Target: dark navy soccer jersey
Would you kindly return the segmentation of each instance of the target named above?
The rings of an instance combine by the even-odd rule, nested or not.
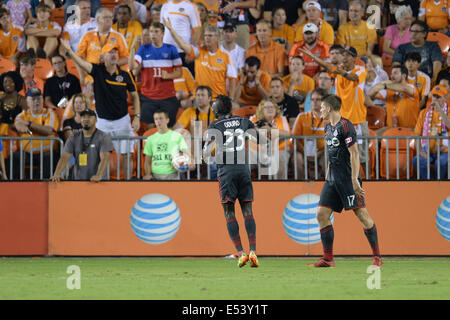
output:
[[[246,157],[246,139],[249,133],[249,130],[253,130],[255,136],[256,131],[253,123],[249,119],[236,116],[229,115],[214,121],[209,125],[207,133],[207,141],[215,141],[216,148],[215,155],[216,162],[219,167],[225,165],[243,165],[247,164]]]
[[[329,171],[327,180],[332,181],[351,180],[351,167],[349,147],[356,143],[356,132],[352,123],[348,119],[342,118],[334,127],[328,122],[325,126],[325,139],[328,156],[329,166]]]

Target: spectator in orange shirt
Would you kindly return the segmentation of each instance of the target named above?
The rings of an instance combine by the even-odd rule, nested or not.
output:
[[[311,105],[312,109],[308,112],[304,112],[299,114],[293,126],[292,135],[297,136],[324,136],[324,122],[320,113],[322,98],[329,94],[326,90],[318,88],[312,91],[311,96]],[[325,167],[326,169],[324,154],[324,139],[299,139],[297,142],[297,152],[294,161],[297,160],[297,175],[298,179],[306,179],[304,167],[305,154],[308,163],[307,168],[311,169],[315,167],[314,164],[317,160],[317,169],[318,173],[317,177],[325,177]],[[310,172],[308,169],[308,177],[310,177]]]
[[[396,65],[392,67],[391,76],[391,80],[381,82],[373,87],[367,94],[372,98],[382,99],[386,101],[387,123],[387,127],[399,127],[414,128],[416,124],[419,112],[419,95],[415,86],[408,83],[407,79],[408,75],[408,70],[403,66]],[[384,131],[383,127],[380,132],[380,133]]]
[[[351,1],[349,4],[349,14],[350,22],[344,24],[339,27],[335,43],[340,44],[345,47],[350,46],[354,47],[359,57],[368,56],[373,53],[374,47],[378,40],[375,28],[368,25],[366,21],[362,20],[364,13],[362,2],[357,1]]]
[[[448,138],[448,134],[450,127],[449,106],[446,101],[447,89],[439,85],[433,88],[431,92],[431,103],[429,107],[421,111],[415,129],[415,134],[421,136],[441,136],[445,139],[438,140],[430,139],[419,140],[419,169],[420,179],[428,179],[427,170],[428,149],[429,147],[430,164],[435,164],[435,170],[430,172],[430,179],[444,179],[447,177],[448,155]],[[413,158],[413,166],[417,171],[417,156]],[[438,149],[440,149],[440,155],[438,158]]]
[[[259,58],[261,62],[261,70],[268,72],[271,77],[282,77],[285,72],[285,68],[287,64],[287,56],[284,47],[278,43],[272,40],[271,36],[272,34],[272,27],[270,22],[261,19],[256,25],[256,33],[257,43],[249,47],[246,53],[246,57],[255,56]]]
[[[431,80],[428,75],[423,72],[418,70],[420,66],[421,62],[421,56],[419,52],[408,52],[405,57],[405,66],[408,71],[408,80],[407,78],[408,83],[413,84],[417,89],[419,93],[420,103],[420,107],[421,109],[425,108],[426,100],[431,88]]]
[[[332,26],[321,18],[322,11],[321,5],[316,1],[308,1],[305,6],[306,15],[308,19],[306,23],[302,25],[297,28],[296,33],[295,42],[302,41],[305,33],[304,27],[309,23],[313,23],[317,28],[318,38],[326,44],[331,45],[334,43],[334,31]]]
[[[271,77],[267,72],[260,70],[261,62],[257,57],[251,56],[246,59],[242,73],[238,77],[234,100],[238,102],[241,106],[248,105],[257,106],[262,99],[270,98],[270,85]]]
[[[287,93],[290,96],[295,98],[299,104],[303,104],[308,93],[315,89],[315,83],[313,79],[304,73],[305,67],[305,63],[301,56],[293,56],[290,60],[289,71],[290,73],[282,79]]]
[[[26,46],[25,37],[23,33],[23,28],[12,24],[10,14],[8,10],[4,8],[0,8],[0,58],[9,59],[16,64],[18,58],[22,53],[26,51]]]
[[[285,8],[279,7],[281,8],[275,8],[272,15],[272,22],[273,26],[272,33],[272,39],[282,45],[286,48],[286,51],[288,54],[291,48],[294,43],[295,35],[295,30],[290,26],[286,23],[287,17]]]
[[[216,26],[208,25],[205,31],[204,38],[204,46],[198,47],[187,43],[177,34],[169,20],[164,20],[165,25],[172,35],[173,38],[178,45],[185,53],[189,58],[195,58],[195,79],[197,85],[207,85],[211,87],[214,99],[219,94],[233,96],[235,89],[235,80],[237,76],[237,71],[228,53],[221,50],[219,46],[219,31]]]
[[[290,135],[290,127],[287,118],[281,114],[281,110],[275,101],[271,99],[263,99],[259,104],[255,115],[250,118],[251,121],[255,123],[255,127],[259,129],[266,130],[269,132],[273,129],[278,130],[279,137],[288,136]],[[287,174],[286,167],[289,162],[290,156],[290,143],[285,139],[279,139],[278,147],[279,153],[278,172],[273,172],[273,176],[277,179],[287,179]],[[275,149],[277,146],[273,146]]]
[[[39,78],[34,75],[34,72],[36,64],[36,58],[27,53],[27,54],[23,55],[19,60],[19,72],[24,81],[23,89],[18,93],[25,96],[28,91],[28,89],[33,88],[39,88],[43,93],[44,86],[44,82]]]
[[[42,3],[36,7],[37,22],[31,24],[25,29],[25,33],[27,36],[27,49],[33,49],[37,54],[40,58],[44,58],[51,57],[56,50],[58,46],[58,42],[57,38],[61,34],[62,28],[55,22],[50,20],[51,13],[52,9],[47,5]],[[40,43],[40,39],[43,39],[43,45],[41,49]]]
[[[117,11],[117,23],[113,24],[112,29],[115,30],[123,35],[126,41],[128,48],[130,48],[135,37],[142,34],[143,30],[140,22],[135,20],[131,20],[131,8],[127,5],[123,4],[118,6]]]
[[[317,74],[320,69],[320,65],[314,60],[300,50],[301,48],[305,48],[321,59],[324,60],[329,57],[329,45],[318,39],[318,29],[315,24],[310,22],[305,25],[302,29],[304,34],[304,40],[295,43],[291,49],[289,53],[289,58],[296,56],[301,56],[305,63],[305,69],[304,73],[312,78]]]
[[[447,34],[449,30],[450,10],[449,8],[450,2],[446,0],[437,0],[439,1],[431,0],[421,0],[420,7],[418,17],[419,20],[426,22],[430,29],[430,31],[437,31],[442,33]]]
[[[59,127],[59,122],[55,113],[50,108],[44,108],[42,93],[40,89],[36,88],[30,88],[27,93],[27,101],[28,109],[17,115],[15,122],[15,126],[21,137],[57,137],[56,133]],[[24,150],[28,152],[23,152],[23,150],[18,150],[13,153],[13,175],[10,179],[17,179],[21,178],[21,169],[30,164],[30,152],[33,157],[33,164],[43,169],[41,179],[49,178],[52,174],[53,170],[51,166],[51,154],[53,154],[53,163],[56,164],[59,158],[59,154],[56,150],[57,144],[55,141],[47,140],[24,140]],[[40,175],[36,173],[35,177]]]

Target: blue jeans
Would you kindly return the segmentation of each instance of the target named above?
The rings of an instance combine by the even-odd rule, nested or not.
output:
[[[95,14],[97,10],[101,7],[101,0],[90,0],[91,6],[91,17],[95,17]],[[66,22],[68,17],[67,14],[67,10],[70,6],[75,4],[76,0],[66,0],[64,4],[65,16],[65,17],[64,21]],[[75,12],[73,11],[69,13],[69,16]]]
[[[430,179],[445,179],[447,176],[448,157],[448,153],[441,153],[439,160],[439,167],[438,164],[438,159],[437,154],[430,154],[430,165],[433,164],[436,166],[434,172],[430,167]],[[420,178],[422,180],[427,179],[427,159],[423,157],[419,156]],[[413,158],[413,166],[417,171],[417,156]],[[440,174],[438,178],[438,166],[440,169]]]

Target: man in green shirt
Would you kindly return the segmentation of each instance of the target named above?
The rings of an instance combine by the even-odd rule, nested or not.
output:
[[[189,156],[187,145],[182,135],[168,128],[169,116],[167,112],[163,110],[156,110],[153,116],[155,124],[158,130],[157,132],[147,138],[144,150],[144,154],[146,155],[144,167],[145,171],[144,180],[180,180],[180,177],[177,171],[172,167],[172,157],[181,151]],[[193,169],[194,165],[190,164],[190,169]]]

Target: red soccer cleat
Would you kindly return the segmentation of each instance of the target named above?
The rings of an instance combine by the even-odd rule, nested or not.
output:
[[[324,267],[335,267],[335,264],[334,260],[328,261],[323,258],[322,258],[317,262],[315,263],[307,264],[308,267],[313,267],[317,268]]]
[[[382,258],[378,256],[374,256],[372,263],[372,266],[381,268],[382,264]]]

